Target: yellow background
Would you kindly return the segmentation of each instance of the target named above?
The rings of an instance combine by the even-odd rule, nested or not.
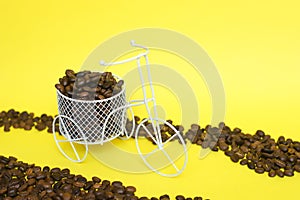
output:
[[[299,140],[300,97],[299,93],[300,83],[299,77],[300,51],[300,18],[298,1],[236,1],[124,1],[54,1],[0,1],[0,67],[1,71],[0,86],[1,90],[0,101],[0,110],[7,110],[13,108],[20,111],[27,110],[38,114],[46,113],[53,114],[57,113],[54,85],[67,67],[78,70],[89,53],[102,42],[114,35],[133,29],[148,27],[167,28],[183,34],[193,39],[204,48],[215,63],[223,80],[226,96],[226,116],[225,121],[229,126],[242,128],[246,132],[252,133],[259,128],[276,138],[280,135]],[[71,163],[59,154],[51,135],[44,132],[13,130],[9,133],[0,131],[0,154],[13,155],[26,162],[53,166],[70,167],[74,173],[80,173],[90,177],[94,175],[111,180],[121,180],[127,185],[134,185],[138,187],[137,195],[158,196],[168,192],[173,198],[176,193],[192,197],[198,195],[212,199],[297,199],[300,177],[298,173],[293,178],[268,178],[266,174],[258,175],[246,168],[232,162],[220,152],[211,154],[203,160],[198,159],[199,147],[190,147],[188,167],[179,178],[164,178],[154,174],[139,175],[124,173],[110,169],[99,163],[90,155],[83,164]],[[210,120],[204,118],[200,125],[204,125]]]

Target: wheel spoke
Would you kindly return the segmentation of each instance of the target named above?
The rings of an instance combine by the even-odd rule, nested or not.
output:
[[[81,160],[74,145],[73,146],[73,142],[70,142],[70,144],[76,156],[77,160]]]
[[[147,154],[145,154],[147,155],[143,157],[147,158],[155,153],[161,149],[157,148],[155,149],[149,153]]]
[[[169,139],[164,142],[163,144],[170,142],[173,138],[175,138],[176,135],[177,137],[177,133],[173,135],[169,138]]]
[[[170,157],[167,152],[166,153],[164,149],[161,149],[165,155],[171,163],[173,167],[174,167],[177,172],[179,171],[179,170],[173,161]]]
[[[157,141],[150,132],[145,126],[146,125],[142,124],[141,125],[150,137],[157,145]]]

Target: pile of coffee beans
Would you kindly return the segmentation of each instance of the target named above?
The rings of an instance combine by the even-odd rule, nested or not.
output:
[[[170,199],[169,195],[163,195],[158,198],[154,197],[150,198],[144,196],[142,197],[135,196],[136,188],[133,186],[124,186],[121,181],[116,181],[102,180],[98,177],[95,176],[90,180],[81,175],[72,174],[68,168],[61,169],[57,167],[51,169],[50,167],[46,166],[43,168],[34,164],[29,164],[17,160],[17,158],[11,156],[7,157],[0,155],[0,200],[12,200],[10,199],[21,200],[25,199],[32,200],[52,200],[50,199],[59,200],[92,200],[96,199],[109,200],[168,200]],[[181,195],[177,195],[175,200],[202,200],[202,197],[186,198]]]
[[[29,113],[25,111],[21,112],[13,110],[15,109],[11,109],[7,111],[2,111],[0,114],[0,127],[4,127],[4,132],[9,132],[11,127],[16,128],[18,128],[26,130],[31,130],[33,127],[40,131],[47,129],[48,132],[51,133],[53,132],[52,125],[53,121],[53,117],[46,114],[42,114],[41,116],[35,116],[34,113]],[[57,120],[57,124],[55,126],[55,131],[58,131],[59,127],[58,122]]]
[[[102,72],[81,71],[77,73],[70,69],[65,70],[65,76],[59,79],[59,83],[55,84],[56,89],[60,91],[64,95],[71,98],[75,99],[86,100],[100,100],[112,97],[114,95],[118,94],[122,89],[124,82],[125,81],[121,80],[117,81],[111,72],[106,72],[100,73]]]

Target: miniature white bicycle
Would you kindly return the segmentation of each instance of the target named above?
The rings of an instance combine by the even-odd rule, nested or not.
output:
[[[134,135],[136,146],[138,153],[146,165],[153,171],[160,175],[169,177],[176,176],[182,173],[186,166],[188,158],[186,144],[181,134],[173,125],[166,121],[158,118],[157,107],[148,58],[149,48],[136,44],[131,40],[131,45],[145,50],[145,52],[141,53],[134,57],[120,61],[109,63],[100,60],[100,65],[107,66],[118,65],[134,61],[137,63],[143,94],[143,99],[126,102],[125,89],[125,84],[120,92],[112,97],[101,100],[80,100],[69,98],[57,91],[58,108],[59,114],[53,121],[53,131],[55,127],[56,120],[59,120],[59,130],[64,139],[59,138],[54,132],[54,138],[59,149],[65,157],[74,162],[80,162],[86,159],[88,151],[88,145],[103,144],[121,136],[126,136],[128,139]],[[175,170],[167,173],[163,171],[163,167],[158,167],[152,163],[150,157],[158,152],[164,156],[167,161],[166,167],[170,166]],[[141,145],[139,142],[139,132],[142,132],[154,142],[157,148],[146,153],[141,150]],[[144,119],[135,127],[134,118],[132,107],[145,105],[148,117]],[[161,125],[168,126],[174,134],[164,142],[161,135]],[[179,154],[167,151],[169,144],[173,144],[176,139],[181,143],[175,148],[181,148]],[[133,121],[132,128],[129,134],[126,129],[127,111],[129,108]],[[146,84],[142,71],[141,58],[144,58],[147,72],[148,83]],[[69,152],[64,147],[63,143],[69,143],[75,155],[75,159],[69,155]],[[82,152],[77,148],[76,143],[83,145],[85,150],[82,155],[78,152]],[[181,167],[177,167],[176,160],[183,157],[183,162],[180,162]],[[150,97],[147,96],[146,86],[150,86]],[[153,107],[153,115],[150,110],[150,103]],[[121,80],[119,76],[113,75],[116,79]]]

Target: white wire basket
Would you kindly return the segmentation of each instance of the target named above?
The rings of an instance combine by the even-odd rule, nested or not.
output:
[[[113,96],[106,99],[100,100],[79,100],[67,97],[57,90],[57,96],[58,108],[59,116],[67,116],[60,118],[60,124],[59,128],[60,132],[63,136],[69,135],[70,139],[80,144],[102,144],[111,140],[123,134],[125,124],[127,119],[126,114],[126,109],[118,109],[124,107],[127,103],[125,96],[125,87],[123,84],[123,89],[117,94]],[[84,137],[79,134],[78,128],[84,132]],[[70,122],[70,118],[74,120]]]

